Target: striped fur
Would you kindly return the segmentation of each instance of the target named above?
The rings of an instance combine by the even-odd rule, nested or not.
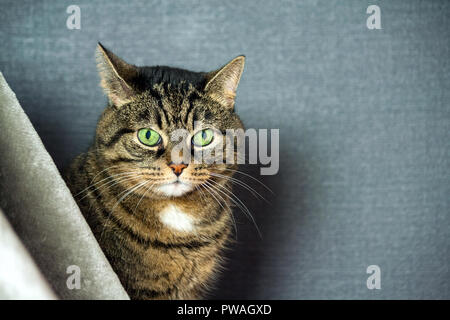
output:
[[[193,121],[200,121],[220,130],[243,128],[242,123],[231,107],[214,98],[221,92],[207,92],[205,85],[221,70],[210,73],[197,73],[171,68],[144,71],[140,68],[125,64],[117,65],[118,58],[104,48],[100,47],[117,74],[102,75],[102,83],[111,101],[103,113],[98,123],[95,140],[89,150],[75,159],[68,170],[66,180],[95,236],[131,298],[136,299],[201,299],[214,282],[222,261],[222,252],[229,242],[233,227],[229,200],[225,195],[231,188],[228,178],[218,178],[214,172],[230,178],[235,166],[222,164],[198,164],[190,163],[179,178],[192,186],[192,190],[176,197],[166,195],[157,188],[172,181],[175,176],[170,168],[172,144],[169,140],[170,131],[181,128],[193,131]],[[163,143],[157,147],[146,147],[137,140],[137,130],[148,127],[154,128],[162,135]],[[117,82],[109,85],[109,81],[126,81],[126,92],[121,94]],[[191,74],[183,81],[183,74]],[[111,80],[115,75],[121,79]],[[127,67],[134,69],[127,73]]]

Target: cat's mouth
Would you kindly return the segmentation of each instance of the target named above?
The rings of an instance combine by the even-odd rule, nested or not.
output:
[[[189,184],[180,181],[178,177],[177,180],[174,181],[157,187],[158,191],[159,191],[163,194],[170,197],[178,197],[183,195],[193,190],[193,186]]]

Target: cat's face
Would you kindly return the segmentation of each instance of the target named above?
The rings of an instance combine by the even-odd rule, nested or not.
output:
[[[232,175],[237,156],[234,150],[226,150],[230,147],[226,140],[225,131],[231,129],[243,129],[242,123],[233,108],[235,91],[243,68],[243,58],[239,57],[217,71],[207,74],[195,74],[187,72],[186,77],[193,76],[198,77],[198,82],[183,80],[183,72],[178,79],[173,79],[173,72],[182,72],[171,68],[155,69],[142,69],[129,65],[125,66],[122,61],[100,46],[106,64],[101,65],[102,84],[109,96],[111,104],[104,112],[98,124],[96,140],[97,152],[101,158],[102,170],[108,170],[109,176],[116,176],[115,180],[127,190],[149,197],[180,197],[196,191],[200,192],[204,189],[218,188],[216,184]],[[216,156],[216,150],[222,150],[222,155],[217,156],[224,161],[204,161],[193,155],[202,154]],[[228,154],[233,154],[234,163],[224,163]],[[129,80],[124,80],[127,75],[126,71],[133,74]],[[170,82],[159,82],[171,76]],[[105,67],[114,67],[114,69],[105,71]],[[157,77],[152,81],[148,77]],[[128,66],[132,69],[123,71]]]

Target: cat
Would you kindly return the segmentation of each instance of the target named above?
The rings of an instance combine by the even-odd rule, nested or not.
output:
[[[245,56],[238,56],[223,67],[211,72],[196,72],[164,66],[138,67],[127,63],[99,43],[96,52],[101,85],[110,101],[98,121],[94,142],[88,151],[75,158],[66,174],[66,181],[102,249],[131,299],[203,299],[214,283],[223,261],[223,251],[230,242],[233,231],[233,222],[230,199],[225,195],[230,193],[232,177],[237,168],[237,164],[205,163],[194,163],[193,159],[188,163],[174,161],[172,151],[175,144],[170,138],[171,132],[177,129],[187,130],[192,134],[191,150],[206,148],[215,141],[221,140],[226,129],[243,129],[243,123],[234,111],[235,93],[244,68]],[[202,123],[201,129],[194,133],[194,122]]]

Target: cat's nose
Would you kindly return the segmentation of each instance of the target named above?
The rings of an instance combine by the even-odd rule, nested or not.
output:
[[[170,163],[169,166],[173,171],[176,176],[177,176],[181,175],[182,171],[187,167],[187,165],[183,163],[180,164]]]

